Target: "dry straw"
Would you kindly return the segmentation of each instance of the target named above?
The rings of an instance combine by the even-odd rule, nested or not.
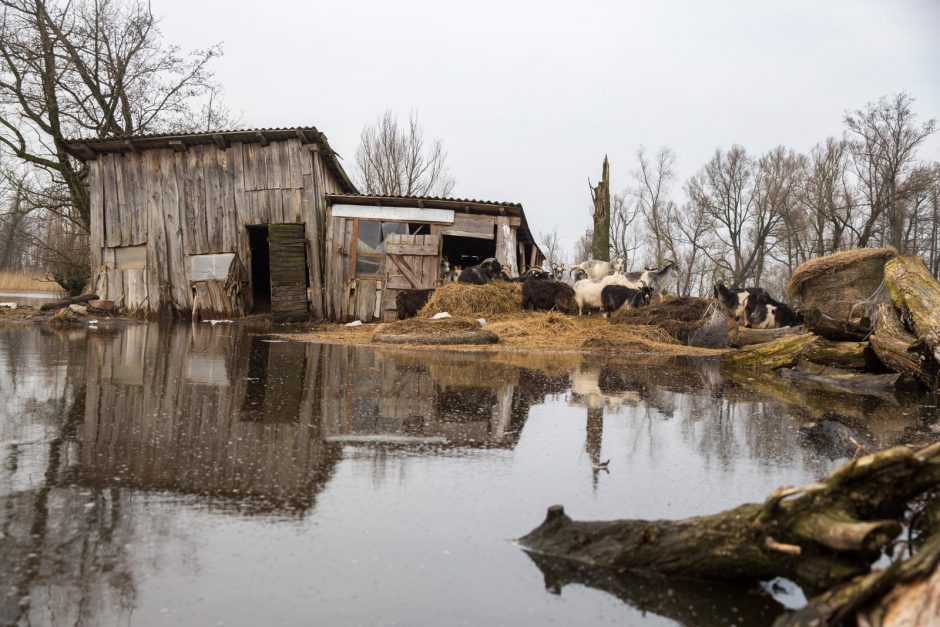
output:
[[[521,283],[502,281],[495,281],[482,285],[447,283],[437,288],[422,310],[418,313],[418,318],[429,318],[437,313],[446,312],[455,317],[484,316],[517,312],[521,310]]]
[[[683,343],[687,342],[690,335],[706,324],[717,306],[715,300],[691,297],[679,297],[665,300],[661,302],[645,307],[633,309],[621,309],[612,316],[612,321],[618,324],[631,325],[648,325],[661,330],[673,340]]]
[[[792,275],[788,283],[787,292],[791,298],[799,297],[805,285],[825,275],[833,273],[854,265],[867,268],[867,263],[863,267],[859,262],[873,261],[876,268],[879,263],[882,265],[898,254],[896,249],[892,247],[874,248],[854,249],[808,260],[799,266]],[[879,283],[882,276],[878,276]]]

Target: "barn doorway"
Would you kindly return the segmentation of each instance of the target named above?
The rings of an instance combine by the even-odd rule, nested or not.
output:
[[[270,224],[272,225],[248,227],[251,261],[252,295],[254,299],[254,312],[270,312],[274,321],[287,321],[305,318],[309,313],[307,294],[309,283],[307,264],[305,229],[304,224]]]
[[[496,256],[496,247],[495,238],[488,239],[471,237],[443,235],[442,257],[448,261],[452,267],[465,268],[479,263],[484,259]]]
[[[248,231],[251,266],[251,277],[253,305],[253,312],[260,313],[270,312],[271,308],[270,254],[268,239],[268,226],[248,226]]]

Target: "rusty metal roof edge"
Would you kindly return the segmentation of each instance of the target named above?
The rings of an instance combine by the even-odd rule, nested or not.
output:
[[[348,193],[341,194],[327,194],[328,198],[335,199],[385,200],[402,201],[424,201],[489,205],[496,207],[502,206],[507,207],[514,207],[522,209],[521,203],[502,201],[496,201],[476,199],[429,196],[389,195],[373,194]]]

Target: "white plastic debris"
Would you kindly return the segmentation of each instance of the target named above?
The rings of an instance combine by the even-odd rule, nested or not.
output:
[[[69,309],[73,312],[77,314],[82,316],[87,315],[87,307],[77,304],[69,305]]]
[[[479,318],[475,321],[482,327],[485,327],[487,323],[487,321],[483,318]]]
[[[218,324],[232,324],[234,320],[224,319],[212,319],[210,320],[203,320],[204,323],[209,323],[214,326]]]
[[[4,303],[0,303],[0,309],[9,309],[13,310],[17,308],[17,304],[12,302],[2,302]]]
[[[356,320],[345,325],[347,327],[355,327],[360,326],[363,324],[361,320]]]
[[[96,325],[98,324],[98,320],[96,319],[91,319],[93,320],[89,320],[88,323],[90,325]]]
[[[433,320],[445,319],[453,317],[447,312],[439,312],[431,317],[432,321]]]

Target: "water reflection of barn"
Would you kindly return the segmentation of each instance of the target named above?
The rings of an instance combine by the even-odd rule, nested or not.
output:
[[[482,355],[442,356],[375,351],[371,348],[277,341],[230,327],[203,325],[187,326],[139,325],[114,333],[101,332],[89,337],[87,388],[77,481],[88,484],[118,482],[125,486],[225,497],[247,507],[308,509],[341,456],[341,444],[360,441],[512,447],[516,442],[531,405],[567,388],[568,373],[552,377],[541,371],[496,363]]]

